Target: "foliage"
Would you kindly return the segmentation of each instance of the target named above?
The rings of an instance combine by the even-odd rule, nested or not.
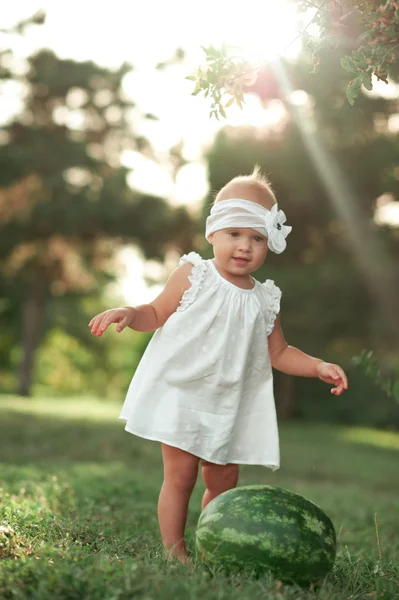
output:
[[[352,357],[353,363],[361,368],[366,375],[368,377],[383,390],[388,397],[395,400],[399,405],[399,380],[393,377],[390,377],[381,367],[372,350],[363,350],[359,356]]]
[[[117,419],[121,405],[92,399],[28,399],[0,397],[1,526],[0,535],[0,597],[5,600],[104,599],[126,600],[133,597],[160,599],[258,600],[266,598],[285,600],[342,600],[346,598],[394,598],[398,591],[399,574],[397,564],[399,549],[397,455],[399,444],[398,435],[394,433],[389,447],[380,442],[379,432],[369,429],[360,442],[353,435],[352,428],[284,423],[281,427],[282,469],[274,473],[259,467],[242,467],[240,485],[265,484],[277,485],[304,495],[322,507],[332,519],[338,534],[338,554],[333,572],[319,589],[300,589],[266,576],[257,580],[247,576],[228,577],[218,572],[209,573],[197,564],[192,572],[182,565],[167,563],[162,557],[156,507],[163,476],[159,445],[125,433]],[[190,504],[187,528],[189,549],[194,550],[194,532],[199,515],[203,483],[199,480]],[[375,519],[377,512],[378,540]]]
[[[35,15],[3,33],[11,43],[0,50],[0,87],[12,83],[22,91],[22,109],[3,123],[0,150],[0,293],[4,293],[3,304],[0,308],[8,318],[7,333],[0,341],[0,365],[11,362],[10,353],[19,341],[22,348],[22,363],[19,372],[19,389],[22,394],[29,394],[35,352],[57,315],[54,308],[62,297],[69,297],[77,312],[80,299],[98,293],[115,277],[115,258],[122,245],[128,243],[138,245],[146,258],[161,259],[171,246],[188,251],[195,228],[191,218],[184,208],[173,209],[164,199],[132,190],[128,184],[128,171],[121,163],[121,153],[127,149],[153,156],[152,148],[146,139],[135,131],[133,123],[146,118],[124,94],[123,83],[132,66],[125,64],[113,72],[90,61],[80,62],[61,58],[48,49],[41,49],[21,62],[12,52],[13,46],[29,25],[40,26],[45,17]],[[80,343],[86,343],[89,336],[80,336]]]
[[[205,98],[209,96],[212,100],[210,116],[215,116],[219,121],[219,115],[226,118],[225,108],[235,103],[241,108],[244,101],[244,89],[255,82],[257,77],[257,70],[252,67],[249,63],[239,56],[230,56],[226,47],[218,49],[211,46],[202,48],[206,56],[206,66],[198,68],[196,75],[190,75],[185,78],[195,82],[195,87],[192,95],[196,95],[203,91]],[[229,94],[231,97],[224,106],[222,100],[225,94]]]
[[[100,394],[108,398],[122,398],[126,392],[134,372],[137,367],[151,335],[126,329],[121,335],[112,330],[108,331],[106,338],[100,340],[96,337],[91,336],[91,340],[80,339],[68,333],[69,327],[60,327],[50,329],[37,353],[37,363],[33,390],[35,394],[39,393],[46,396],[57,396],[73,395],[85,393],[89,390],[93,394]],[[87,320],[82,326],[87,328]]]
[[[369,90],[373,87],[372,76],[387,83],[388,77],[397,74],[394,69],[397,59],[399,44],[399,2],[391,0],[383,2],[379,0],[317,0],[310,2],[306,0],[297,0],[298,12],[316,11],[301,33],[305,46],[312,51],[314,61],[312,73],[316,73],[325,57],[333,48],[342,48],[346,55],[341,58],[341,65],[348,75],[346,93],[349,102],[352,106],[362,86]],[[202,48],[205,54],[206,65],[200,67],[195,75],[191,75],[186,78],[195,82],[194,95],[202,93],[211,99],[210,117],[226,117],[225,108],[235,103],[241,107],[244,100],[244,93],[255,83],[263,65],[251,65],[241,57],[236,55],[225,45],[218,49],[211,45]],[[317,25],[319,32],[317,37],[311,36],[308,29],[311,24]]]
[[[337,161],[340,168],[340,174],[351,183],[352,198],[356,199],[356,222],[345,222],[336,211],[328,190],[324,187],[296,125],[289,120],[277,135],[274,131],[260,131],[253,128],[227,128],[219,133],[207,156],[210,188],[215,191],[236,175],[250,172],[255,164],[259,164],[266,173],[272,173],[272,185],[279,203],[288,216],[288,223],[295,226],[289,238],[287,250],[277,257],[270,253],[264,267],[255,275],[261,280],[267,277],[274,278],[283,291],[283,322],[293,346],[306,347],[309,353],[323,352],[331,354],[335,346],[340,349],[334,360],[348,360],[356,351],[356,344],[367,345],[373,337],[375,343],[380,344],[391,335],[394,341],[396,333],[395,323],[375,305],[370,283],[361,271],[351,245],[352,228],[359,230],[364,220],[365,236],[377,235],[387,257],[392,258],[398,255],[399,250],[396,235],[389,230],[375,231],[372,225],[374,199],[387,190],[386,173],[393,169],[399,157],[388,136],[379,136],[378,145],[374,141],[372,132],[373,110],[382,110],[382,106],[364,105],[355,124],[347,107],[346,111],[332,108],[339,94],[331,86],[316,107],[311,127],[317,128],[319,141],[330,149],[332,160]],[[396,290],[399,284],[395,261],[387,259],[384,267],[387,278]],[[353,136],[353,129],[363,130],[367,132],[364,138]],[[309,90],[306,80],[301,80],[301,89]],[[392,192],[397,190],[398,183],[393,182]],[[208,212],[208,203],[204,203],[204,213]],[[331,303],[332,296],[340,301]],[[334,123],[334,138],[330,135]],[[297,77],[301,70],[296,67]]]
[[[379,0],[347,0],[343,2],[335,0],[331,2],[319,2],[320,8],[315,18],[320,30],[320,40],[309,39],[309,44],[315,55],[315,71],[320,63],[322,54],[333,44],[341,44],[346,48],[351,45],[355,46],[351,54],[340,59],[342,66],[352,78],[347,88],[347,99],[352,106],[363,84],[368,91],[372,89],[372,75],[388,84],[388,76],[393,74],[392,68],[397,59],[397,50],[399,46],[399,2],[390,0],[383,2]],[[353,33],[361,33],[352,43]],[[306,2],[299,2],[304,7],[310,3]]]
[[[331,398],[320,382],[306,378],[295,378],[294,386],[296,418],[309,422],[320,422],[342,424],[360,428],[378,428],[380,432],[389,435],[391,431],[395,432],[399,431],[399,415],[398,406],[394,398],[389,398],[381,388],[369,379],[361,369],[349,363],[346,369],[350,388],[341,397]]]
[[[397,111],[396,100],[360,96],[356,112],[352,110],[345,98],[344,72],[337,61],[338,48],[325,59],[325,67],[316,78],[309,73],[309,60],[302,56],[293,64],[282,61],[282,68],[291,89],[305,91],[306,104],[294,108],[285,97],[274,72],[267,70],[256,84],[256,92],[264,102],[266,112],[271,105],[279,106],[283,115],[279,123],[266,127],[225,127],[221,129],[207,155],[210,190],[218,190],[234,176],[251,172],[254,164],[259,164],[265,174],[269,176],[280,207],[286,212],[288,224],[293,225],[286,251],[278,256],[269,253],[265,265],[254,275],[261,281],[270,277],[282,290],[282,325],[287,341],[309,354],[340,364],[350,371],[350,389],[342,397],[332,400],[319,381],[295,378],[288,394],[283,385],[283,376],[275,372],[277,406],[292,396],[293,414],[308,419],[316,418],[342,422],[373,424],[380,427],[399,426],[397,406],[374,386],[364,382],[362,374],[351,365],[351,358],[365,347],[373,347],[380,356],[397,356],[398,325],[396,300],[399,292],[399,237],[397,228],[377,227],[374,220],[376,198],[386,193],[398,195],[399,183],[395,170],[399,160],[397,136],[387,125],[389,116]],[[210,194],[204,203],[203,218],[209,213]],[[317,167],[317,158],[326,157],[321,169]],[[377,263],[372,247],[380,249]],[[387,124],[380,128],[378,121]]]

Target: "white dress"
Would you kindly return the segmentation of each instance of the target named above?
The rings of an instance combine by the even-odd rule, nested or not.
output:
[[[162,327],[155,332],[133,377],[119,419],[126,421],[126,431],[141,437],[177,447],[210,462],[223,465],[229,463],[263,465],[275,470],[279,468],[279,441],[273,389],[273,379],[268,347],[268,335],[272,332],[276,316],[280,309],[281,292],[271,279],[261,283],[255,280],[255,288],[248,290],[239,288],[221,276],[211,260],[204,260],[197,254],[192,252],[181,258],[180,264],[187,262],[194,264],[190,277],[191,287],[185,291],[179,306]]]

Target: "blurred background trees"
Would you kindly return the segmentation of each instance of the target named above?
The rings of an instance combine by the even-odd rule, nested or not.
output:
[[[2,127],[2,143],[0,147],[0,258],[2,266],[1,286],[3,290],[2,316],[5,324],[1,339],[2,367],[8,370],[19,361],[18,390],[21,395],[29,395],[36,351],[47,332],[57,326],[93,353],[103,353],[91,340],[86,328],[92,313],[100,305],[93,302],[89,313],[81,299],[99,297],[106,283],[114,278],[114,258],[117,250],[126,242],[136,243],[148,258],[162,258],[169,244],[185,250],[189,247],[194,228],[185,209],[172,209],[164,199],[136,193],[126,184],[127,171],[120,163],[121,151],[128,149],[151,153],[149,143],[131,128],[132,101],[124,97],[121,85],[124,75],[132,68],[124,63],[117,72],[104,69],[92,62],[76,62],[58,58],[51,50],[44,49],[29,57],[23,65],[13,57],[12,49],[3,49],[0,54],[0,76],[3,81],[12,82],[21,89],[23,100],[21,111]],[[26,27],[43,23],[44,15],[39,14],[19,24],[8,33],[23,35]]]
[[[317,73],[313,73],[315,56],[307,47],[294,60],[285,59],[264,65],[245,93],[260,100],[266,121],[262,126],[234,126],[224,121],[205,155],[210,193],[203,201],[196,221],[186,208],[175,208],[165,199],[134,191],[127,183],[128,170],[121,165],[121,153],[128,148],[151,157],[152,147],[133,124],[152,115],[139,114],[134,102],[123,93],[122,82],[130,67],[126,64],[113,71],[91,63],[61,59],[49,49],[40,50],[21,65],[8,48],[0,52],[0,74],[2,81],[13,81],[24,92],[21,110],[0,128],[0,385],[3,391],[60,395],[90,393],[122,397],[150,336],[129,331],[120,337],[112,333],[100,341],[90,336],[86,325],[94,313],[109,307],[108,283],[116,279],[115,260],[120,249],[130,242],[142,249],[144,256],[162,261],[170,248],[180,253],[193,249],[211,257],[201,232],[213,193],[235,175],[249,173],[257,162],[270,178],[280,205],[293,228],[286,251],[278,257],[270,254],[257,279],[273,278],[282,289],[282,324],[288,342],[311,354],[339,363],[350,372],[350,391],[341,398],[329,398],[327,386],[320,382],[275,374],[279,415],[283,416],[371,424],[384,427],[399,426],[398,404],[370,382],[351,360],[365,348],[373,348],[387,374],[397,373],[399,363],[397,305],[399,286],[399,226],[393,222],[378,222],[379,210],[396,199],[399,185],[399,102],[397,93],[387,97],[362,91],[352,109],[347,99],[348,73],[340,66],[347,47],[325,48]],[[26,23],[16,27],[23,36]]]
[[[360,370],[354,370],[350,360],[362,348],[374,348],[380,353],[387,373],[392,374],[398,366],[399,323],[396,316],[399,291],[399,237],[397,228],[375,224],[377,201],[397,197],[399,189],[399,156],[398,133],[392,123],[399,110],[398,98],[387,99],[360,95],[355,110],[346,101],[346,74],[341,68],[339,56],[344,51],[338,48],[325,57],[316,77],[311,72],[311,55],[305,54],[295,62],[279,61],[279,66],[265,66],[248,91],[259,96],[266,111],[279,110],[284,115],[275,126],[263,131],[253,127],[236,128],[227,126],[221,130],[207,156],[211,190],[217,190],[236,174],[251,172],[254,164],[259,164],[270,177],[279,203],[288,216],[288,223],[293,225],[287,250],[280,256],[269,255],[257,278],[272,277],[283,290],[282,323],[288,342],[309,353],[343,365],[350,371],[351,391],[332,403],[323,402],[319,382],[292,378],[276,372],[279,412],[285,417],[314,415],[356,420],[360,410],[364,419],[369,409],[372,420],[378,412],[385,425],[392,421],[399,423],[398,409],[393,398],[388,398],[371,383]],[[210,208],[207,201],[204,216]]]

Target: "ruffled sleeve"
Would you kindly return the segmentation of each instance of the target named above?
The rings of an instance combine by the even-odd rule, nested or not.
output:
[[[194,302],[200,289],[201,289],[204,276],[206,269],[206,265],[200,255],[194,252],[190,252],[189,254],[181,257],[179,261],[179,266],[186,263],[191,263],[193,267],[192,271],[188,278],[192,286],[185,291],[180,302],[180,306],[176,309],[178,313],[183,311]]]
[[[277,314],[280,312],[280,302],[282,293],[280,289],[275,285],[274,281],[267,279],[262,285],[266,297],[267,313],[267,335],[271,334],[273,330]]]

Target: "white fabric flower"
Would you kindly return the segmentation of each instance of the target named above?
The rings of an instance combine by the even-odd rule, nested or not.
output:
[[[265,227],[268,239],[268,246],[271,251],[278,254],[284,251],[286,247],[286,238],[291,231],[293,227],[284,225],[286,221],[286,215],[282,210],[278,210],[278,205],[277,202],[265,216]]]

